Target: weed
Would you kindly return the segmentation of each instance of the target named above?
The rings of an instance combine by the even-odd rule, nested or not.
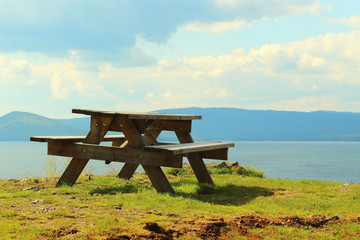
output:
[[[185,168],[167,168],[165,171],[167,174],[175,176],[187,176],[189,175],[189,171]]]
[[[109,165],[109,168],[106,169],[106,176],[117,176],[117,174],[118,174],[120,170],[116,168],[113,166]]]
[[[243,167],[239,165],[232,168],[235,173],[241,175],[247,176],[254,177],[264,178],[264,174],[262,170],[256,170],[250,167]]]
[[[46,164],[45,169],[46,177],[51,178],[55,178],[59,177],[59,172],[58,165],[57,165],[55,157],[51,156],[52,157],[47,156],[45,159]]]
[[[256,170],[250,167],[244,167],[240,165],[229,167],[225,165],[224,167],[210,167],[208,168],[210,172],[210,173],[217,174],[233,174],[247,176],[251,177],[255,177],[264,178],[264,174],[262,170]]]

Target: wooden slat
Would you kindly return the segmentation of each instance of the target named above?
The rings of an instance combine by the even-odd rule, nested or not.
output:
[[[200,156],[203,158],[209,159],[222,160],[228,160],[228,148],[224,148],[222,149],[212,150],[201,152],[200,151]]]
[[[141,149],[125,148],[114,147],[110,146],[103,146],[92,144],[64,143],[48,143],[48,154],[51,155],[89,159],[90,159],[119,162],[123,162],[135,164],[145,164],[153,166],[161,166],[181,168],[182,166],[182,156],[174,156],[166,154],[160,153],[143,152]]]
[[[172,120],[168,121],[164,120],[154,120],[152,124],[147,128],[150,130],[165,130],[170,131],[187,132],[191,132],[191,128],[192,124],[191,120],[185,120],[187,121],[181,120]]]
[[[158,120],[189,120],[202,119],[201,115],[176,114],[156,113],[147,113],[129,112],[125,112],[103,111],[87,110],[83,109],[74,109],[73,108],[72,113],[76,113],[95,116],[108,117],[120,118],[127,119],[137,119]]]
[[[31,142],[32,141],[45,142],[82,142],[85,140],[86,136],[34,136],[30,137]],[[118,141],[125,140],[125,136],[123,135],[110,135],[108,136],[103,136],[105,137],[101,140],[104,141]]]
[[[171,145],[144,146],[144,151],[158,152],[167,153],[175,155],[184,154],[195,152],[202,152],[212,150],[222,149],[235,146],[234,145],[234,143],[220,142],[216,141],[213,141],[209,142],[202,142],[190,143],[186,143]]]

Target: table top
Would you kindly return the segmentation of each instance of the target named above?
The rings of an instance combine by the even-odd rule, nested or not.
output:
[[[97,116],[106,117],[114,117],[126,119],[135,119],[156,120],[193,120],[202,119],[201,115],[176,114],[156,113],[151,113],[147,112],[142,113],[138,112],[126,112],[104,111],[87,110],[83,109],[74,109],[73,108],[72,113],[77,113],[81,114]]]

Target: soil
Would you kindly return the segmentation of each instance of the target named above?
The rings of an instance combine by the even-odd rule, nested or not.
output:
[[[250,239],[261,239],[259,236],[249,233],[249,230],[255,228],[264,228],[269,225],[285,226],[289,226],[309,229],[316,228],[320,228],[327,224],[340,223],[345,223],[345,220],[340,220],[338,216],[327,217],[320,215],[315,215],[307,217],[289,216],[274,218],[267,218],[256,215],[246,215],[227,219],[219,218],[214,218],[204,219],[202,216],[195,220],[187,221],[176,221],[171,225],[164,228],[153,222],[147,222],[143,228],[150,233],[147,235],[133,235],[129,236],[120,234],[111,236],[106,240],[120,240],[124,239],[131,240],[144,239],[167,240],[177,239],[186,237],[187,238],[195,237],[203,239],[226,239],[229,233],[233,233],[237,235],[244,236]],[[360,222],[360,217],[350,220],[353,222]]]

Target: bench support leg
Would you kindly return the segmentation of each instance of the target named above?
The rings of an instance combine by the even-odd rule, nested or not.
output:
[[[187,157],[192,168],[196,176],[199,183],[205,183],[212,184],[213,186],[214,183],[209,173],[201,156],[200,153],[194,152],[196,153],[191,153],[187,154]],[[180,143],[192,143],[194,142],[189,132],[176,132],[177,138],[178,138]]]
[[[91,127],[90,131],[83,142],[84,143],[99,144],[107,132],[111,123],[114,118],[108,118],[92,116],[91,121]],[[89,160],[90,159],[85,159],[73,158],[67,167],[59,180],[55,186],[60,186],[64,184],[69,185],[73,185],[76,181],[85,167]]]

